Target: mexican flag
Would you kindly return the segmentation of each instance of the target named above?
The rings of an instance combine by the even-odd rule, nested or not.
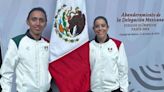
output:
[[[54,18],[53,26],[51,35],[50,44],[50,59],[49,70],[52,76],[52,77],[56,84],[60,92],[88,92],[90,89],[90,75],[89,54],[89,44],[88,29],[87,25],[86,8],[86,1],[84,0],[57,0],[56,12]]]

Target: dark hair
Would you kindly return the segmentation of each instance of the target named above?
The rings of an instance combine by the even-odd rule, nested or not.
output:
[[[32,10],[28,13],[27,20],[29,20],[29,18],[32,12],[35,11],[39,11],[43,12],[43,13],[45,16],[46,22],[47,20],[47,16],[45,10],[41,7],[38,7],[31,9]]]
[[[109,27],[107,19],[103,16],[97,16],[94,20],[93,25],[95,25],[96,20],[101,19],[103,19],[107,25],[107,27]]]

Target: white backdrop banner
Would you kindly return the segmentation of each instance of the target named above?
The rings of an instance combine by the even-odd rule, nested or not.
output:
[[[94,37],[92,29],[93,21],[95,17],[100,15],[106,17],[108,21],[110,26],[109,33],[110,36],[118,39],[124,42],[129,64],[129,92],[164,92],[164,48],[163,50],[164,42],[164,4],[164,0],[87,0],[86,5],[88,24],[90,39]],[[9,39],[17,35],[25,32],[28,27],[26,24],[26,19],[27,15],[31,8],[39,6],[43,7],[46,11],[48,16],[48,24],[44,32],[44,36],[45,36],[49,39],[51,33],[53,17],[55,12],[56,0],[0,0],[0,39],[3,57],[6,52]]]

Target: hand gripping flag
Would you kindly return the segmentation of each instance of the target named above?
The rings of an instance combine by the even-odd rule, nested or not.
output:
[[[60,92],[89,92],[90,88],[90,75],[89,54],[89,42],[88,31],[86,13],[85,0],[57,0],[56,12],[54,18],[53,26],[51,35],[50,46],[50,59],[49,70],[52,76],[52,78],[55,82]]]

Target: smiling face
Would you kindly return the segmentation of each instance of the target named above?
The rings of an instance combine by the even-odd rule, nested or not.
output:
[[[95,33],[98,40],[99,40],[99,39],[104,41],[105,39],[106,41],[108,29],[109,28],[107,22],[102,18],[97,18],[96,20],[95,18],[94,25],[93,29]]]
[[[42,33],[46,25],[46,21],[47,23],[46,18],[46,17],[44,13],[42,11],[36,10],[32,12],[31,11],[31,15],[30,13],[28,20],[27,18],[27,24],[29,25],[30,33],[33,37],[38,36],[40,36]]]

